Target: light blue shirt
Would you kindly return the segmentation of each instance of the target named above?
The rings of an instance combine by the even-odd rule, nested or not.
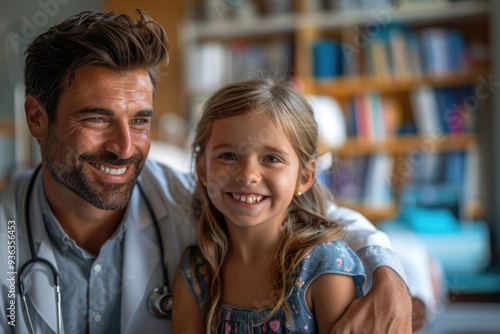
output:
[[[99,334],[120,334],[121,291],[123,284],[121,272],[123,255],[123,240],[127,224],[122,223],[114,235],[103,244],[97,257],[77,245],[64,231],[52,212],[43,193],[43,187],[40,187],[40,202],[47,232],[51,240],[60,278],[62,306],[62,317],[66,333]]]

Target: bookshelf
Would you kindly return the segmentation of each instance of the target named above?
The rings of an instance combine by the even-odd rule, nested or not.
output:
[[[238,16],[236,8],[232,13],[225,6],[224,15],[211,20],[187,19],[181,26],[181,51],[187,59],[194,54],[210,54],[190,61],[184,70],[187,86],[185,100],[202,101],[204,96],[227,82],[251,75],[255,67],[264,72],[278,69],[297,80],[307,94],[329,96],[338,101],[343,111],[349,136],[341,147],[320,146],[320,152],[332,152],[339,162],[374,158],[387,167],[384,192],[389,196],[386,200],[369,203],[362,199],[338,197],[339,203],[358,210],[374,222],[395,217],[397,213],[397,196],[404,183],[416,181],[415,174],[402,179],[400,171],[417,155],[431,157],[423,164],[449,164],[443,173],[451,172],[455,165],[467,166],[469,153],[476,158],[483,147],[482,137],[478,135],[480,125],[475,115],[484,109],[488,102],[479,98],[475,87],[483,85],[481,92],[487,93],[485,83],[492,72],[490,62],[484,54],[489,46],[489,21],[490,3],[486,1],[425,1],[426,5],[403,6],[371,8],[340,11],[325,7],[311,9],[308,5],[313,1],[295,1],[294,9],[271,15],[264,13],[262,1],[254,1],[253,15]],[[372,134],[362,135],[350,121],[358,116],[351,116],[355,103],[375,98],[380,105],[380,110],[386,110],[385,100],[397,106],[400,123],[391,125],[391,133],[383,133],[380,137]],[[461,123],[459,130],[454,129],[450,123],[425,131],[421,129],[429,111],[418,111],[429,105],[428,94],[434,95],[436,108],[444,111],[465,100],[475,103],[474,110],[467,115],[472,124]],[[315,44],[319,41],[336,42],[340,54],[342,70],[326,77],[319,77],[314,64],[319,62],[314,53]],[[443,34],[450,38],[450,47],[457,47],[467,52],[466,64],[449,58],[454,55],[437,55],[430,46],[427,51],[411,49],[407,33],[421,41],[426,33],[431,46],[438,46]],[[387,29],[404,33],[397,39],[400,51],[403,42],[407,50],[403,58],[390,50],[393,44],[382,44],[386,53],[376,43]],[[473,198],[468,202],[464,211],[468,218],[482,217],[484,211],[480,197],[481,189],[475,189]],[[416,52],[420,58],[417,70],[402,62],[414,57]],[[200,78],[199,68],[208,67],[213,71],[209,79]],[[246,61],[245,57],[256,57],[249,61],[254,67],[236,66]],[[425,168],[416,163],[414,174]],[[245,49],[246,55],[236,54],[241,47]],[[395,70],[396,57],[400,62],[399,69]],[[282,61],[263,61],[266,57]],[[211,1],[200,3],[209,8]],[[382,70],[375,66],[384,63]],[[431,179],[424,182],[442,182]],[[428,91],[418,91],[424,86]],[[190,117],[197,111],[190,110]],[[366,182],[358,177],[358,183]],[[373,118],[367,123],[375,123]],[[392,63],[385,62],[387,57]]]
[[[490,222],[491,236],[493,252],[492,257],[492,262],[496,264],[496,269],[500,271],[500,207],[498,204],[500,200],[500,175],[498,172],[500,168],[500,138],[497,131],[500,127],[500,113],[493,112],[489,115],[485,115],[487,126],[483,136],[485,145],[482,145],[482,154],[489,157],[489,162],[484,165],[484,177],[487,181],[489,185],[488,190],[488,196],[484,197],[485,209],[485,219]],[[494,61],[492,68],[492,74],[493,78],[500,78],[500,66],[498,66],[498,59],[500,59],[500,45],[499,41],[500,31],[500,2],[491,0],[490,4],[489,19],[491,23],[490,31],[493,36],[491,46],[492,51],[491,54]],[[492,111],[500,110],[500,91],[493,92],[491,107]]]
[[[458,32],[462,47],[478,43],[484,46],[488,45],[488,3],[479,1],[464,1],[450,2],[440,1],[432,5],[420,7],[338,13],[317,12],[305,15],[297,35],[297,58],[307,60],[296,65],[297,75],[304,83],[305,91],[310,94],[331,96],[342,104],[347,120],[355,123],[348,139],[342,147],[331,149],[339,159],[341,167],[334,170],[332,186],[341,204],[361,212],[374,222],[395,218],[398,213],[397,199],[406,184],[456,182],[470,183],[467,169],[469,157],[479,157],[476,153],[481,142],[477,134],[479,127],[478,123],[467,130],[453,131],[450,125],[437,124],[444,118],[443,114],[466,99],[478,95],[470,89],[465,95],[457,92],[465,86],[475,87],[492,73],[488,59],[476,59],[467,64],[447,67],[452,62],[445,48],[453,48],[452,36]],[[351,57],[341,73],[334,73],[330,79],[319,76],[314,67],[315,56],[310,51],[317,41],[333,41],[344,59]],[[384,135],[385,130],[377,130],[377,118],[387,114],[388,109],[380,102],[373,103],[374,98],[380,101],[386,99],[399,105],[399,117],[416,128],[409,133],[394,131]],[[463,203],[462,218],[480,218],[484,213],[479,193],[481,189],[475,189],[472,196]],[[464,179],[449,178],[450,173],[459,167]],[[396,43],[394,31],[404,33],[396,42],[405,43],[406,50]],[[419,56],[417,70],[413,70],[411,62],[415,54]],[[411,36],[418,40],[418,50],[411,49]],[[397,61],[407,61],[406,68],[398,67]],[[485,107],[477,105],[472,117]],[[375,170],[383,181],[370,176]],[[428,110],[433,106],[438,114],[433,116]],[[427,93],[431,94],[435,102],[429,103]],[[370,124],[373,129],[366,130],[363,123]],[[444,34],[450,34],[437,42],[428,40],[437,40]],[[446,105],[438,100],[448,99],[450,103]],[[374,197],[372,187],[380,188]],[[441,176],[437,176],[437,169],[443,169]],[[421,87],[427,87],[426,93],[419,91]],[[437,120],[430,123],[431,116]],[[441,53],[433,51],[443,48]],[[358,174],[351,175],[354,169]]]
[[[387,94],[405,92],[422,85],[429,85],[433,87],[447,87],[464,85],[475,81],[477,77],[486,76],[491,72],[488,66],[481,66],[481,67],[469,70],[464,70],[458,71],[444,75],[426,74],[404,77],[350,77],[318,82],[313,80],[310,85],[310,90],[318,94],[325,94],[330,95],[338,99],[344,99],[352,96],[359,92],[376,90],[381,93]]]

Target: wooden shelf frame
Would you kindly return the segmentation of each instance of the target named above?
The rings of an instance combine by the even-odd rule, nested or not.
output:
[[[477,82],[480,77],[484,77],[491,74],[491,70],[489,66],[484,66],[480,68],[471,69],[450,73],[426,74],[410,76],[380,77],[371,76],[359,77],[341,77],[337,79],[320,81],[318,80],[312,81],[308,86],[311,94],[326,94],[336,98],[342,99],[351,97],[357,94],[370,91],[376,91],[382,94],[389,94],[405,92],[422,85],[427,85],[435,87],[454,87],[463,85],[470,83]]]
[[[446,2],[442,4],[385,9],[377,11],[350,11],[344,12],[338,11],[306,12],[302,13],[298,12],[275,15],[230,19],[221,19],[216,21],[198,22],[184,22],[183,27],[189,30],[191,37],[198,39],[228,39],[249,37],[268,36],[284,33],[291,33],[309,26],[322,30],[347,28],[358,25],[363,25],[377,20],[383,11],[385,21],[387,17],[391,23],[420,24],[429,24],[451,20],[474,17],[488,14],[489,8],[488,3],[484,1],[470,1]],[[385,24],[384,20],[378,24]]]
[[[478,146],[476,135],[469,133],[451,134],[443,133],[442,135],[433,137],[427,136],[422,136],[408,135],[389,138],[381,141],[374,141],[364,140],[357,138],[349,138],[341,147],[333,148],[324,145],[320,145],[319,150],[320,153],[330,151],[340,158],[345,158],[357,156],[370,155],[380,153],[385,153],[393,155],[409,154],[418,151],[425,151],[426,153],[437,152],[448,152],[460,150],[465,150],[477,147]]]

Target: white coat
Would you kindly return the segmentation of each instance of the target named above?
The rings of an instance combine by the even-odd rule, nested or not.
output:
[[[147,306],[147,299],[151,291],[162,284],[160,252],[152,220],[144,201],[136,186],[125,219],[129,219],[123,247],[122,297],[121,320],[121,332],[129,334],[144,333],[170,333],[169,321],[156,318],[150,315]],[[14,299],[9,292],[11,288],[9,278],[26,262],[31,258],[28,242],[24,214],[24,207],[27,188],[32,172],[25,172],[0,193],[0,318],[0,333],[29,333],[20,295],[16,290]],[[148,161],[143,170],[141,176],[144,188],[159,223],[167,258],[170,287],[172,286],[177,263],[184,248],[195,241],[195,233],[190,218],[191,181],[189,176],[152,162]],[[30,306],[30,313],[36,333],[57,333],[56,301],[52,281],[52,274],[45,266],[36,264],[25,277],[25,283]],[[45,229],[37,196],[38,189],[32,191],[30,214],[36,252],[38,257],[47,259],[58,269],[51,243]],[[14,251],[16,258],[16,269],[10,270],[8,248],[10,235],[16,235]],[[10,318],[5,321],[5,312],[9,315],[13,309],[15,327],[9,326]],[[18,277],[15,276],[15,289],[18,290]],[[12,302],[15,308],[8,309]],[[61,290],[62,294],[71,292]],[[10,233],[15,225],[15,231]]]

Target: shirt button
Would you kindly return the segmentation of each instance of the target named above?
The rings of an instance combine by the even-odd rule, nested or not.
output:
[[[94,266],[94,270],[96,273],[100,272],[102,268],[101,269],[101,265],[97,264]]]
[[[100,322],[101,320],[101,316],[98,314],[97,313],[94,317],[94,321],[96,322]]]
[[[67,252],[69,248],[70,249],[73,245],[72,242],[69,240],[65,240],[63,245],[62,245],[61,249],[63,253]]]

